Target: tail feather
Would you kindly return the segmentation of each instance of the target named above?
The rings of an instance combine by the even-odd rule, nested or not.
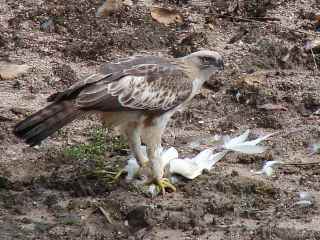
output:
[[[69,101],[63,101],[61,102],[54,103],[39,111],[28,117],[24,120],[15,126],[14,131],[15,135],[25,140],[25,142],[32,146],[39,144],[43,140],[58,130],[78,117],[81,111],[75,107],[73,103]]]
[[[59,104],[53,103],[28,117],[24,120],[19,123],[15,126],[14,133],[19,137],[21,137],[27,132],[31,129],[38,124],[51,117],[59,112],[63,110],[63,108],[64,108],[62,104]]]

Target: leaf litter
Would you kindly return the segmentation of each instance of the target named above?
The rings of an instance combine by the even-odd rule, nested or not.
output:
[[[175,23],[183,23],[183,16],[177,10],[173,9],[158,7],[152,7],[151,10],[151,15],[153,19],[162,24],[167,25]]]

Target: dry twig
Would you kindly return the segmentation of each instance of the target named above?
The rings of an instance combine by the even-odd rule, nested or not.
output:
[[[320,161],[316,162],[312,162],[298,163],[283,163],[282,166],[309,166],[316,165],[320,165]]]
[[[310,51],[311,49],[312,58],[313,56],[313,61],[315,66],[315,70],[318,71],[318,68],[315,56],[313,49],[311,47]]]
[[[103,207],[99,206],[98,208],[105,217],[108,222],[108,223],[113,224],[113,221],[110,215]]]

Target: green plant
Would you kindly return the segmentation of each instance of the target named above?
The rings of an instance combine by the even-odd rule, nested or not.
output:
[[[102,159],[107,149],[106,137],[105,136],[104,129],[100,128],[97,128],[92,131],[89,143],[85,143],[68,147],[64,150],[64,155],[71,158],[83,160],[93,159],[98,160],[98,159]]]
[[[86,165],[85,169],[82,170],[82,174],[89,178],[93,178],[102,180],[107,183],[113,182],[115,180],[122,174],[123,170],[123,164],[119,164],[121,156],[117,157],[111,161],[107,161],[105,158],[107,152],[114,153],[118,153],[129,147],[123,137],[116,136],[112,137],[107,136],[104,128],[95,128],[90,134],[89,141],[90,142],[72,146],[66,148],[63,153],[65,157],[74,159],[79,160],[89,161],[91,163]]]

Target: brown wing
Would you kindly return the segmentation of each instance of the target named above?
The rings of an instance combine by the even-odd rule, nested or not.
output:
[[[101,81],[107,82],[111,82],[116,80],[124,76],[124,71],[140,65],[146,63],[154,64],[165,63],[169,63],[171,60],[158,56],[131,56],[131,57],[119,59],[118,61],[102,65],[98,73],[91,75],[76,83],[69,88],[62,92],[58,92],[48,97],[47,102],[58,102],[63,100],[72,99],[76,98],[79,93],[85,88],[97,83]]]
[[[109,73],[105,73],[107,74],[101,73],[96,73],[98,74],[93,74],[76,83],[63,92],[58,92],[51,95],[47,98],[48,103],[49,102],[59,102],[64,100],[71,99],[75,98],[84,88],[103,80],[110,77],[113,74]]]
[[[180,104],[189,97],[192,91],[192,81],[182,68],[182,67],[174,62],[165,62],[154,64],[141,64],[123,71],[118,78],[114,75],[115,81],[108,81],[108,79],[97,82],[87,87],[81,91],[76,100],[77,105],[82,109],[86,109],[104,111],[117,111],[140,110],[163,112],[168,110]]]

